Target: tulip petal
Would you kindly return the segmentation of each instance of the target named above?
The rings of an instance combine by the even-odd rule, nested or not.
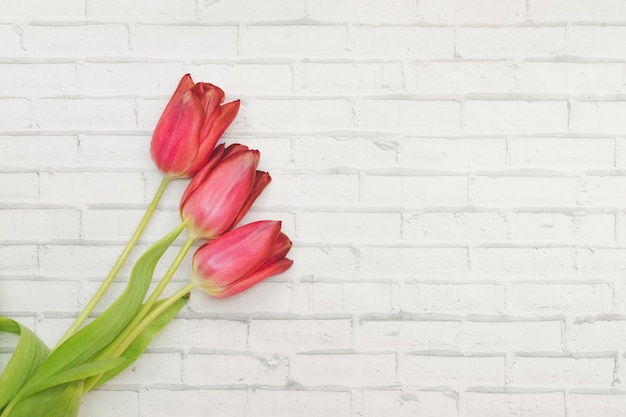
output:
[[[204,181],[208,175],[223,158],[225,151],[225,146],[226,145],[222,144],[215,148],[208,161],[202,169],[196,173],[190,182],[182,195],[180,204],[181,210],[187,199]]]
[[[272,181],[269,173],[261,171],[256,171],[255,180],[254,184],[250,193],[232,224],[233,227],[237,225],[247,213],[255,201],[268,184]]]
[[[205,121],[205,122],[200,133],[200,141],[197,156],[192,169],[199,169],[198,166],[203,164],[207,156],[215,146],[217,142],[236,116],[239,109],[239,100],[228,103],[211,112],[214,119]]]
[[[280,274],[290,268],[293,263],[292,260],[286,258],[260,269],[248,276],[234,282],[219,292],[209,294],[218,299],[233,296],[247,290],[253,286],[267,278]]]
[[[158,168],[167,175],[173,177],[184,175],[196,157],[200,139],[198,132],[201,126],[202,118],[202,110],[196,97],[187,90],[173,97],[166,107],[156,126],[151,143],[151,155]]]
[[[259,268],[271,254],[276,240],[280,233],[281,221],[258,221],[233,230],[214,240],[207,243],[198,249],[194,255],[193,262],[194,279],[199,286],[225,286]]]
[[[181,79],[175,91],[172,96],[172,99],[178,94],[188,90],[192,88],[194,84],[194,83],[190,74],[185,74]]]
[[[249,151],[245,152],[239,152],[222,160],[207,176],[205,180],[188,196],[181,209],[182,217],[188,221],[188,231],[198,237],[213,238],[227,231],[232,225],[249,195],[253,185],[259,157],[258,151]]]

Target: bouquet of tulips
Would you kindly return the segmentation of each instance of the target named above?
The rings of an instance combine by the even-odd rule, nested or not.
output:
[[[201,289],[213,297],[222,298],[238,294],[266,278],[287,270],[293,262],[285,257],[291,246],[290,240],[281,230],[281,223],[277,221],[259,221],[235,228],[271,179],[268,173],[257,170],[259,152],[240,144],[215,146],[238,112],[239,100],[224,104],[224,93],[219,87],[206,83],[194,83],[190,75],[184,75],[155,128],[151,144],[151,155],[163,175],[163,180],[138,227],[97,292],[67,331],[55,348],[50,349],[31,331],[14,320],[0,316],[0,331],[19,334],[19,341],[0,378],[0,417],[69,417],[77,415],[83,395],[121,372],[141,355],[155,335],[172,320],[185,303],[192,289]],[[100,315],[88,324],[83,325],[113,281],[140,237],[169,182],[175,178],[192,178],[181,199],[180,208],[181,224],[152,246],[136,261],[124,292]],[[189,283],[169,297],[162,297],[163,292],[193,244],[201,239],[207,241],[193,254],[191,279]],[[172,263],[150,295],[148,291],[157,263],[165,252],[185,229],[187,237]]]

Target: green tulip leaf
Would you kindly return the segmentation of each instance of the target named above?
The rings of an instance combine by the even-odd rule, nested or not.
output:
[[[27,390],[23,390],[18,394],[22,398],[35,394],[58,385],[66,384],[71,382],[83,380],[91,376],[107,372],[127,362],[126,358],[113,358],[92,362],[88,362],[62,372],[48,379],[44,382],[38,385],[32,386]]]
[[[79,411],[83,392],[83,380],[61,385],[50,388],[27,397],[16,403],[11,409],[8,414],[2,414],[3,417],[76,417]]]
[[[140,309],[149,287],[156,265],[164,253],[168,249],[184,228],[184,224],[182,224],[148,249],[135,264],[125,290],[121,296],[96,319],[69,338],[54,350],[22,389],[29,392],[33,386],[39,386],[54,376],[72,369],[88,360],[112,342],[134,317]]]
[[[163,312],[143,330],[121,356],[124,361],[114,368],[105,373],[97,382],[94,388],[109,380],[131,365],[145,350],[156,334],[162,330],[166,325],[170,323],[185,304],[188,297],[184,297],[175,302]],[[153,306],[153,310],[157,308],[164,300],[158,302]]]
[[[0,411],[3,410],[29,378],[45,360],[49,353],[48,347],[31,331],[14,320],[0,316],[0,331],[12,333],[20,336],[18,343],[8,363],[0,377]]]

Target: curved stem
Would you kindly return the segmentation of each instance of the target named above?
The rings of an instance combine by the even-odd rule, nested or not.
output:
[[[195,240],[193,237],[188,237],[179,251],[174,260],[159,283],[150,296],[148,300],[144,303],[139,311],[135,316],[119,335],[97,356],[96,360],[111,358],[112,353],[116,351],[121,346],[128,342],[129,344],[134,339],[129,337],[149,313],[152,314],[151,310],[157,300],[167,285],[182,262]],[[97,375],[88,379],[87,390],[91,389],[101,375]]]
[[[57,345],[58,346],[78,331],[78,330],[89,316],[95,307],[102,298],[115,278],[145,229],[161,198],[167,186],[172,179],[164,176],[150,204],[143,217],[129,241],[109,273],[100,286],[96,293],[66,332]]]
[[[192,281],[184,287],[168,298],[156,308],[151,311],[140,321],[132,329],[130,326],[125,329],[130,329],[128,332],[124,331],[126,334],[124,338],[120,340],[120,342],[111,352],[107,354],[107,358],[119,358],[124,352],[145,329],[145,328],[176,301],[190,293],[196,286]],[[92,389],[101,377],[104,374],[100,374],[89,378],[85,381],[84,392],[85,393]]]

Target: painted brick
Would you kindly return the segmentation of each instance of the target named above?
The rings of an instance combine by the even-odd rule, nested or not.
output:
[[[237,28],[233,26],[200,26],[190,25],[178,26],[156,25],[138,25],[131,39],[132,54],[144,57],[152,57],[167,58],[176,57],[180,58],[191,57],[203,59],[212,58],[231,58],[237,55]]]
[[[409,129],[412,133],[417,129],[455,129],[460,127],[461,119],[461,107],[460,103],[452,101],[381,100],[366,99],[356,105],[356,124],[360,127],[366,129],[383,129],[390,132],[402,132]]]
[[[458,138],[453,139],[443,138],[434,138],[414,137],[401,142],[398,151],[398,159],[400,166],[408,168],[433,169],[438,170],[442,169],[457,170],[493,168],[501,168],[505,166],[507,155],[507,146],[504,139]]]
[[[600,26],[572,25],[567,28],[566,39],[566,52],[574,56],[587,57],[618,58],[626,56],[626,49],[619,40],[626,35],[626,28],[622,26],[618,26],[604,25]]]
[[[510,321],[490,322],[466,321],[461,323],[461,345],[463,350],[478,352],[501,352],[520,351],[559,352],[563,349],[561,337],[563,330],[563,322],[552,320],[553,321]]]
[[[576,241],[587,242],[593,241],[606,242],[614,241],[616,224],[615,215],[611,213],[597,213],[521,212],[507,214],[508,234],[509,238],[518,242],[526,241],[535,242]]]
[[[223,89],[227,96],[227,101],[241,96],[250,96],[256,94],[290,94],[292,90],[292,70],[290,65],[284,64],[242,63],[237,65],[215,64],[201,64],[188,67],[195,80],[207,80]],[[243,112],[239,112],[241,118]]]
[[[290,311],[292,308],[292,291],[290,287],[282,283],[264,282],[257,285],[253,288],[232,298],[226,299],[215,299],[199,291],[195,292],[192,296],[190,302],[191,308],[200,311],[208,313],[212,312],[222,314],[234,313],[247,315],[258,312],[275,312]]]
[[[19,281],[3,281],[2,286],[8,290],[0,292],[0,303],[4,311],[40,312],[44,311],[53,312],[74,312],[77,307],[78,283],[73,281],[60,281],[54,282],[21,280]],[[58,291],[58,294],[54,297],[48,296],[53,292]]]
[[[418,206],[441,205],[460,205],[467,202],[467,178],[463,176],[377,176],[369,175],[363,177],[361,183],[361,201],[368,205],[383,206]]]
[[[77,155],[78,141],[76,137],[72,136],[23,136],[0,136],[0,156],[4,167],[12,166],[19,167],[24,165],[32,169],[40,169],[54,167],[72,167],[77,165]]]
[[[562,276],[572,274],[577,270],[576,259],[577,255],[574,248],[564,247],[511,248],[505,247],[491,247],[489,248],[477,248],[470,252],[470,268],[474,271],[484,274],[486,273],[496,275],[508,279],[516,278],[537,279],[547,276]]]
[[[274,130],[293,130],[297,132],[316,132],[337,129],[348,129],[353,128],[351,103],[347,100],[270,100],[261,99],[248,102],[246,113],[246,126],[253,130],[263,129]]]
[[[610,311],[612,294],[611,289],[607,284],[552,284],[518,283],[510,286],[507,292],[507,310],[512,313],[524,313],[533,312],[537,314],[543,314],[552,312],[601,313]]]
[[[330,93],[334,94],[338,92],[359,93],[366,91],[376,92],[381,91],[397,91],[402,89],[402,66],[398,63],[378,63],[356,64],[330,63],[304,63],[295,67],[295,87],[299,90],[309,93]]]
[[[490,0],[473,0],[465,2],[457,2],[453,0],[427,0],[419,3],[419,18],[427,22],[438,23],[467,24],[486,23],[506,24],[507,23],[519,23],[524,21],[526,16],[526,3],[522,0],[508,0],[495,2]]]
[[[250,325],[249,336],[250,349],[257,351],[294,351],[299,352],[317,349],[342,349],[349,348],[351,344],[350,336],[351,332],[351,325],[350,320],[340,320],[253,320]],[[275,345],[280,340],[280,346]]]
[[[594,206],[613,205],[621,207],[626,203],[626,199],[618,192],[626,183],[626,177],[622,176],[589,176],[582,180],[580,201],[582,205]]]
[[[166,389],[151,389],[139,392],[140,415],[148,415],[156,417],[164,417],[174,415],[181,412],[181,407],[187,417],[201,417],[206,416],[206,410],[210,410],[217,415],[228,417],[235,417],[243,415],[246,403],[246,392],[242,390],[221,389],[217,390],[193,389],[174,391]]]
[[[615,160],[615,143],[613,139],[595,138],[531,138],[511,138],[508,144],[510,163],[511,167],[528,168],[552,168],[575,169],[590,167],[599,168],[609,168],[614,166]]]
[[[93,129],[133,129],[136,125],[135,106],[133,100],[127,99],[67,99],[56,98],[52,99],[41,99],[33,103],[33,110],[36,126],[51,129],[74,129],[78,128]]]
[[[595,92],[594,93],[615,91],[622,89],[624,68],[620,63],[612,64],[556,62],[524,62],[519,66],[516,77],[518,90],[532,92],[539,91],[543,93],[554,92],[567,92],[571,94]]]
[[[96,390],[90,392],[85,398],[81,404],[81,414],[97,417],[124,417],[130,412],[138,413],[139,409],[139,396],[137,392],[114,391],[102,391]]]
[[[67,1],[62,4],[49,2],[40,0],[26,0],[18,2],[3,2],[0,6],[0,16],[17,20],[30,20],[33,16],[37,16],[41,18],[84,18],[85,0],[71,0]]]
[[[359,415],[366,417],[397,417],[422,416],[433,417],[437,416],[444,417],[458,417],[457,401],[452,392],[446,392],[407,390],[402,391],[386,390],[372,390],[368,389],[363,391],[363,396],[361,408],[359,410]]]
[[[11,98],[0,98],[0,125],[4,129],[11,129],[30,127],[32,126],[31,117],[31,103],[25,99]]]
[[[567,325],[567,343],[568,349],[576,352],[587,351],[606,351],[621,350],[623,345],[626,340],[626,322],[621,320],[599,320],[590,322],[575,322]]]
[[[444,313],[465,312],[494,314],[504,312],[505,293],[503,285],[491,284],[455,284],[406,284],[401,287],[401,299],[400,303],[402,311],[425,313],[439,312]]]
[[[468,270],[468,256],[466,248],[448,248],[444,247],[434,248],[383,248],[373,247],[364,249],[361,264],[360,275],[380,279],[398,280],[403,279],[415,279],[426,276],[453,274]]]
[[[154,166],[153,162],[145,157],[149,152],[149,146],[150,138],[143,136],[136,136],[116,135],[112,137],[109,135],[98,135],[86,134],[80,136],[78,148],[78,159],[81,165],[91,167],[116,167],[125,168],[129,167],[149,169]]]
[[[575,206],[578,200],[579,190],[578,179],[569,177],[516,177],[494,176],[478,176],[471,178],[469,186],[471,201],[476,204],[483,205],[487,204],[508,205],[516,207],[533,206]]]
[[[500,213],[473,212],[446,212],[440,213],[420,212],[418,213],[408,213],[403,216],[402,229],[403,240],[414,242],[420,242],[453,241],[457,242],[474,241],[500,241],[506,239],[506,220]]]
[[[38,95],[44,92],[47,94],[60,94],[75,91],[77,84],[77,79],[75,65],[71,63],[44,63],[38,64],[8,63],[0,64],[0,88],[4,95],[13,95],[17,96],[24,95]]]
[[[156,384],[177,383],[181,381],[181,367],[182,359],[180,353],[150,353],[146,352],[129,367],[116,376],[114,381],[111,385],[118,384],[122,385],[127,384],[141,384],[145,385],[152,384]]]
[[[615,359],[611,357],[599,358],[587,358],[518,356],[513,359],[509,376],[512,385],[527,386],[557,386],[570,385],[608,388],[612,385]]]
[[[4,24],[0,24],[0,37],[4,40],[0,45],[0,53],[11,56],[19,56],[24,55],[24,51],[21,42],[21,27],[16,25]]]
[[[129,35],[127,26],[122,24],[102,24],[59,26],[42,24],[29,26],[26,30],[24,36],[24,41],[29,54],[48,56],[64,56],[87,55],[94,56],[124,54],[128,52]]]
[[[374,0],[319,0],[314,2],[309,2],[307,6],[307,16],[315,20],[337,22],[348,22],[352,23],[356,22],[395,23],[409,22],[414,21],[417,9],[416,3],[410,0],[396,0],[391,8],[387,3]]]
[[[288,370],[286,360],[274,357],[254,357],[250,355],[239,355],[230,353],[226,354],[205,355],[201,354],[192,354],[185,357],[183,380],[188,384],[199,385],[221,385],[230,386],[244,384],[257,384],[283,386],[286,382]]]
[[[281,187],[270,187],[257,199],[257,206],[264,207],[284,204],[295,206],[335,205],[354,204],[359,200],[359,179],[357,175],[315,175],[299,174],[289,175],[277,174],[272,176],[274,184],[280,183]]]
[[[400,360],[401,366],[401,380],[411,385],[430,386],[444,385],[461,386],[469,386],[500,385],[504,383],[505,367],[505,356],[449,356],[421,355],[407,355]]]
[[[455,56],[455,33],[453,28],[437,27],[424,27],[408,26],[404,27],[392,26],[355,26],[349,28],[347,36],[347,47],[348,53],[358,56],[362,56],[378,58],[388,58],[401,56],[407,59],[442,58],[451,58]]]
[[[241,34],[240,43],[241,47],[240,54],[246,57],[303,57],[310,58],[314,57],[321,58],[337,55],[345,52],[346,32],[345,27],[297,25],[277,26],[268,26],[252,25],[246,27]]]
[[[306,391],[298,390],[294,391],[286,390],[270,390],[260,389],[255,391],[251,394],[250,401],[250,413],[251,417],[315,417],[324,415],[341,416],[349,416],[351,411],[351,393],[343,391]]]
[[[312,242],[329,242],[349,244],[357,240],[364,243],[396,242],[400,240],[401,219],[398,213],[330,213],[316,212],[314,213],[303,213],[296,216],[296,228],[298,240]]]
[[[142,203],[144,199],[144,184],[139,174],[130,175],[121,173],[109,172],[63,173],[50,173],[42,176],[40,180],[41,184],[41,197],[44,201],[61,203],[65,204],[74,203],[92,204],[105,202],[116,202],[125,204],[134,203]]]
[[[417,63],[409,67],[409,89],[426,93],[449,93],[453,94],[468,93],[506,92],[513,90],[515,83],[515,65],[509,61],[452,61],[436,62]]]
[[[626,102],[622,101],[596,101],[594,102],[580,101],[572,103],[570,111],[570,126],[572,130],[580,132],[587,132],[591,131],[599,133],[623,133],[626,129],[626,124],[620,115],[626,108]]]
[[[172,323],[157,335],[150,346],[154,348],[201,349],[227,349],[242,350],[246,345],[248,327],[245,322],[240,321],[205,319],[181,319],[174,319]]]
[[[75,210],[66,209],[26,210],[25,209],[17,210],[0,210],[0,225],[3,239],[26,240],[30,240],[39,242],[54,239],[75,239],[79,237],[80,227],[80,213]]]
[[[160,19],[164,18],[171,19],[190,19],[195,17],[195,2],[192,0],[183,0],[175,5],[169,2],[162,0],[153,1],[149,0],[142,0],[131,2],[126,2],[119,0],[108,1],[98,0],[85,0],[87,5],[86,10],[86,15],[93,18],[112,17],[136,18],[143,19]]]
[[[568,119],[567,103],[563,101],[507,101],[491,100],[487,101],[477,100],[471,100],[463,103],[463,116],[464,128],[475,130],[487,129],[495,132],[527,130],[532,131],[561,131],[567,129]]]
[[[533,393],[488,393],[472,392],[465,395],[463,401],[467,417],[511,417],[515,416],[522,417],[538,416],[547,417],[566,417],[566,412],[565,401],[563,393],[559,392]]]
[[[459,323],[452,321],[364,321],[353,327],[355,349],[373,349],[377,348],[386,349],[410,350],[433,349],[459,349]]]
[[[592,393],[588,394],[580,393],[570,395],[567,399],[568,403],[568,412],[573,412],[575,416],[581,416],[597,414],[607,417],[619,417],[623,412],[624,407],[626,404],[626,397],[621,394],[612,395],[608,396],[604,394],[596,394]]]
[[[291,375],[299,382],[306,386],[350,385],[358,386],[386,385],[395,383],[396,377],[396,358],[394,354],[303,354],[294,356],[290,361]]]
[[[460,28],[457,33],[457,44],[458,52],[461,57],[496,57],[503,58],[526,57],[549,57],[558,55],[563,53],[565,48],[565,27],[492,27]]]
[[[616,0],[601,0],[592,4],[587,2],[577,2],[573,4],[563,0],[531,0],[528,4],[529,18],[536,22],[544,22],[583,21],[588,22],[599,21],[605,23],[615,21],[621,22],[626,12],[626,6],[623,2]]]
[[[293,139],[293,163],[299,167],[322,168],[344,167],[359,168],[374,168],[395,166],[398,155],[399,141],[392,138],[360,138],[338,137],[318,137],[306,136]]]
[[[39,195],[39,188],[40,184],[38,176],[36,173],[4,173],[0,175],[3,186],[0,191],[0,200],[8,201],[23,200],[36,200]]]
[[[319,283],[301,284],[294,289],[294,304],[301,313],[377,313],[391,313],[397,311],[393,286],[388,283],[346,282],[348,283]]]
[[[198,15],[200,20],[209,22],[222,21],[230,22],[251,21],[281,21],[298,19],[304,17],[305,4],[305,0],[273,0],[261,3],[252,0],[248,0],[239,2],[216,2],[209,0],[202,0],[196,6]]]
[[[0,260],[2,267],[0,270],[0,277],[10,277],[15,274],[31,274],[36,273],[38,266],[38,249],[36,245],[26,244],[28,245],[18,245],[12,242],[11,245],[4,245],[0,246]]]

